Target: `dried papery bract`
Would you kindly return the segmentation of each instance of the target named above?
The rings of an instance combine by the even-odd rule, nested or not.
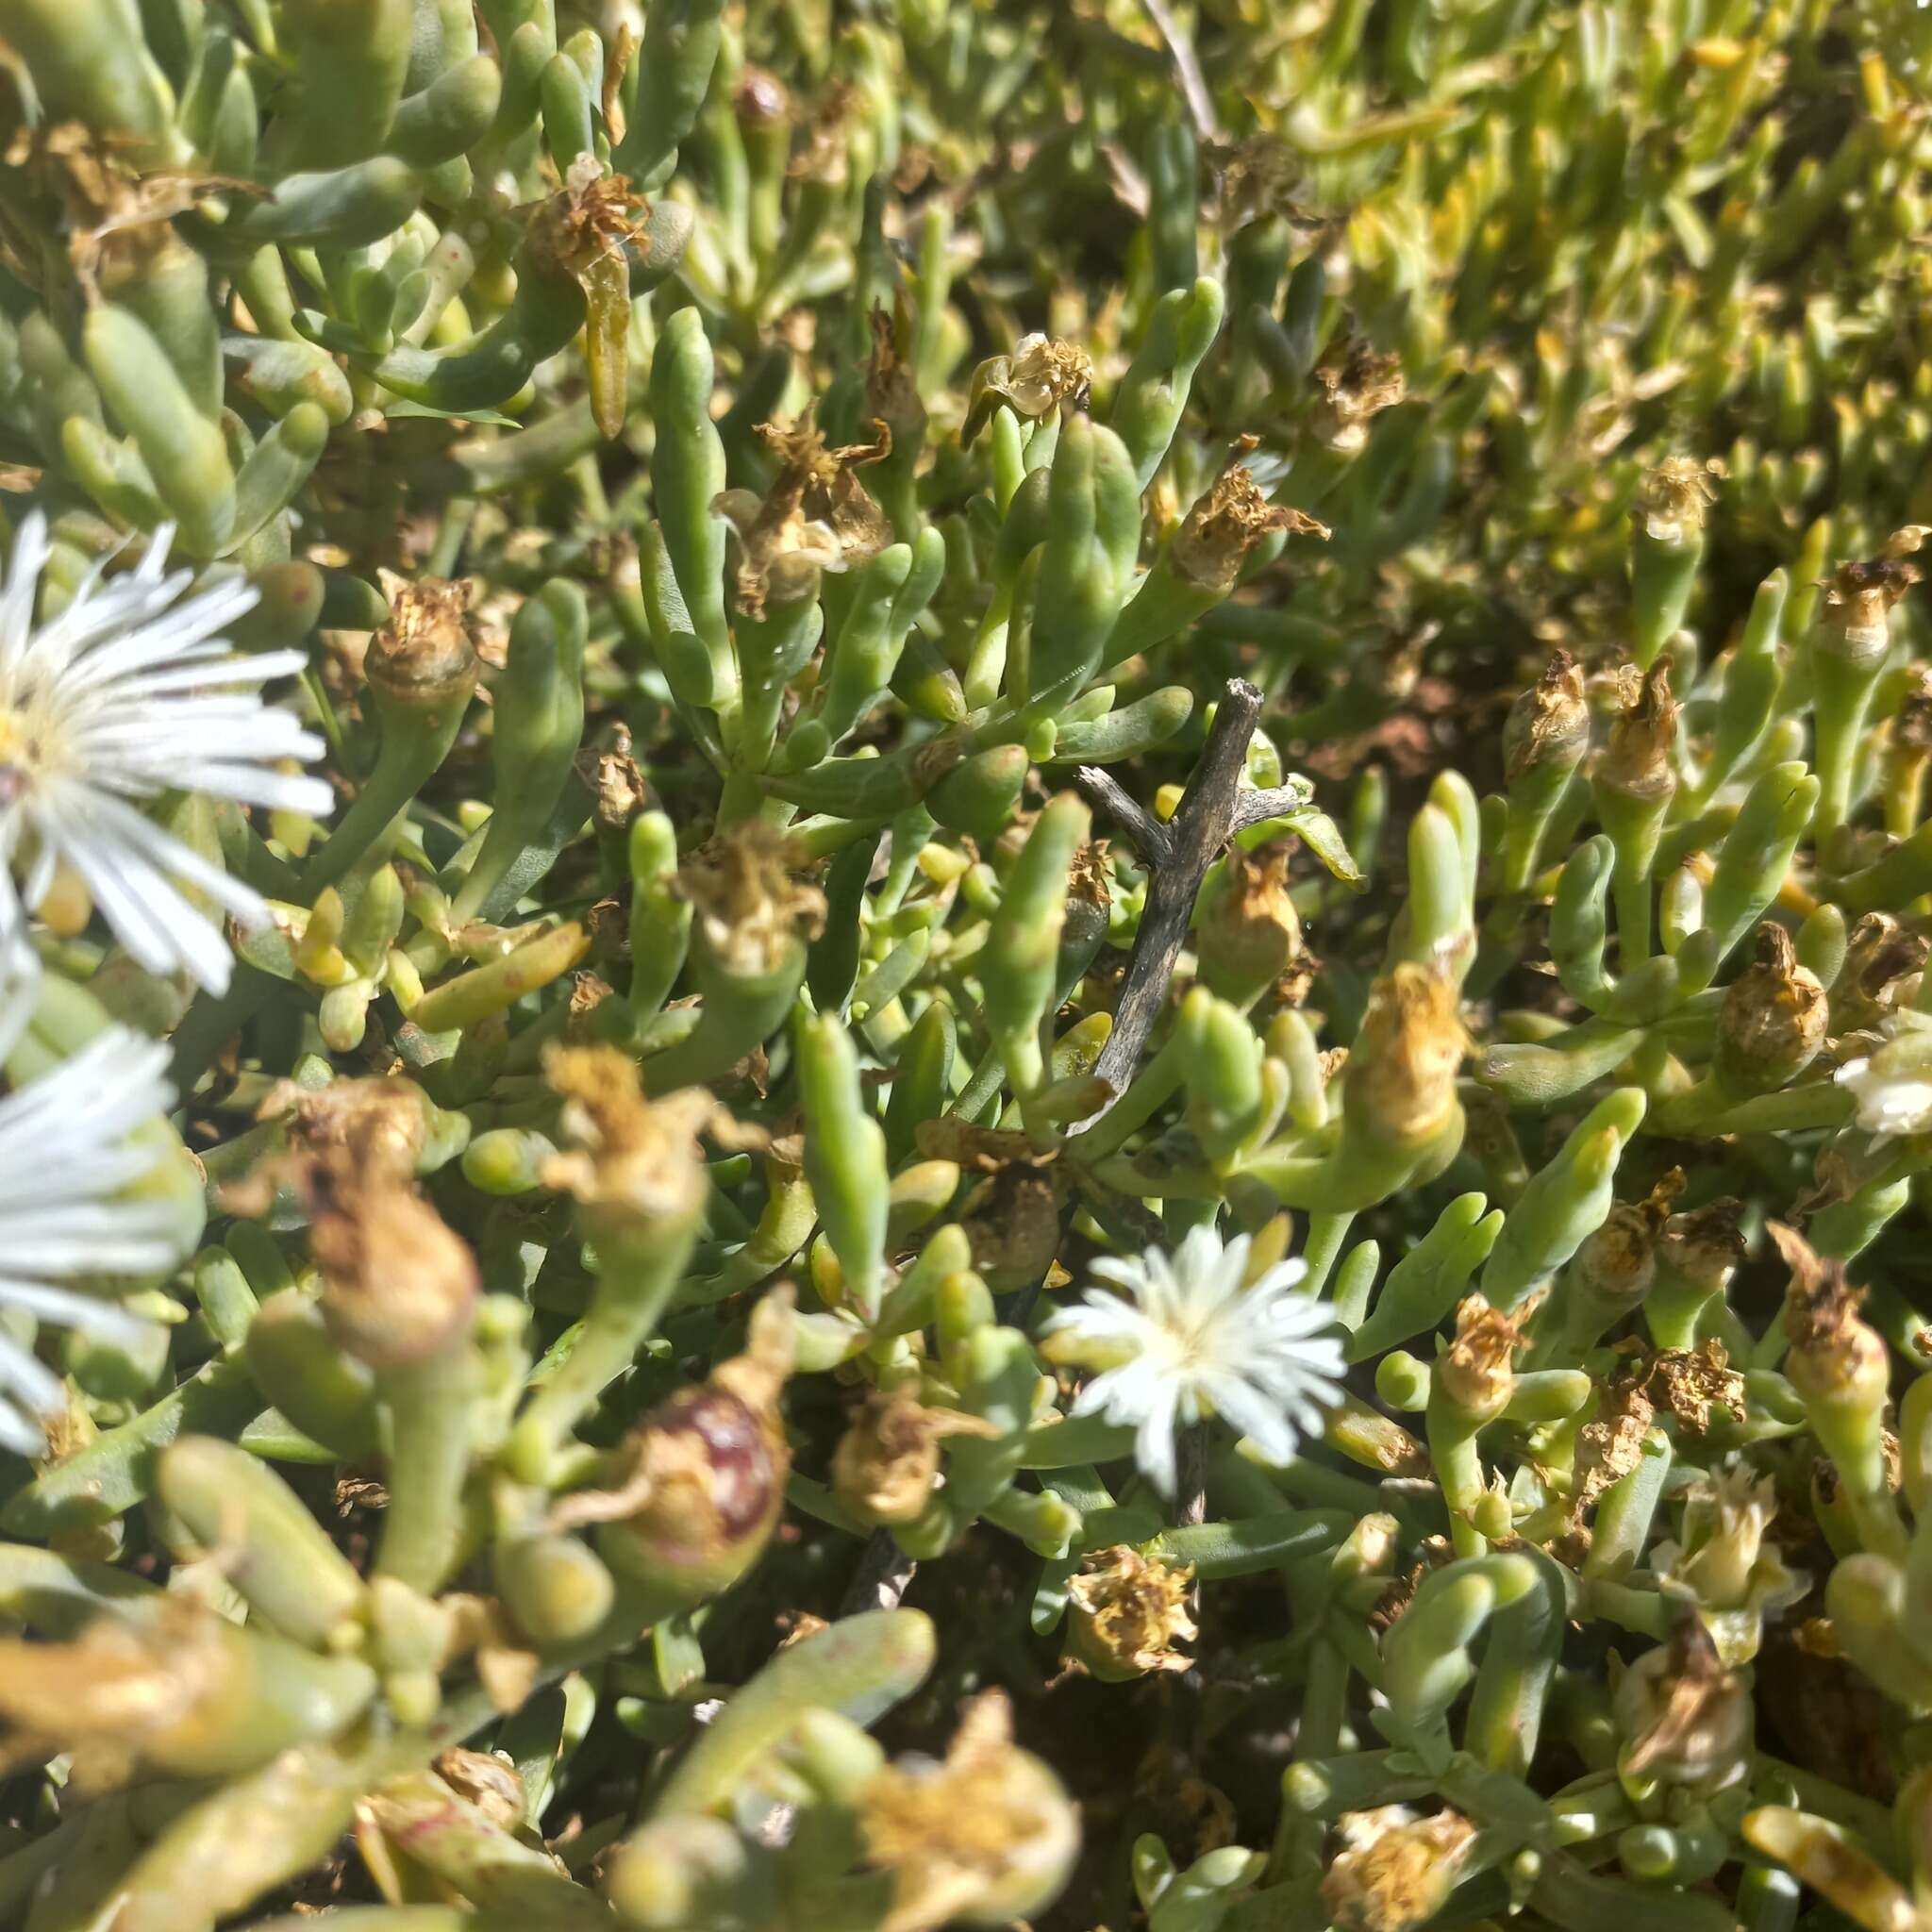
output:
[[[1829,1024],[1829,1001],[1819,978],[1799,963],[1790,933],[1774,921],[1758,927],[1757,958],[1727,989],[1720,1018],[1713,1071],[1727,1091],[1741,1096],[1769,1091],[1787,1084],[1808,1065],[1823,1045]]]
[[[1514,1357],[1524,1340],[1521,1322],[1495,1308],[1479,1294],[1467,1297],[1457,1308],[1455,1335],[1436,1366],[1436,1375],[1445,1396],[1465,1415],[1488,1419],[1501,1414],[1515,1388]]]
[[[1372,987],[1368,1010],[1347,1066],[1347,1117],[1352,1124],[1358,1121],[1376,1140],[1400,1149],[1426,1146],[1446,1129],[1457,1114],[1457,1076],[1470,1047],[1456,988],[1450,977],[1428,967],[1404,962]]]
[[[1407,391],[1399,355],[1379,352],[1358,339],[1339,343],[1314,371],[1320,394],[1312,414],[1313,425],[1327,446],[1338,455],[1355,455],[1366,446],[1374,418],[1403,400]]]
[[[1748,1686],[1723,1664],[1708,1631],[1693,1613],[1680,1619],[1668,1641],[1643,1655],[1626,1670],[1615,1694],[1615,1711],[1625,1741],[1619,1765],[1625,1776],[1707,1790],[1721,1790],[1738,1781],[1749,1769],[1754,1713]]]
[[[1591,718],[1582,670],[1573,653],[1560,648],[1553,654],[1537,682],[1512,704],[1506,724],[1503,741],[1506,775],[1513,786],[1534,772],[1554,769],[1566,774],[1574,768],[1590,746]]]
[[[1012,354],[992,357],[976,367],[969,385],[966,421],[961,432],[962,442],[969,447],[999,404],[1005,403],[1024,420],[1042,420],[1062,407],[1077,409],[1085,408],[1094,374],[1091,355],[1078,344],[1038,332],[1022,338]]]

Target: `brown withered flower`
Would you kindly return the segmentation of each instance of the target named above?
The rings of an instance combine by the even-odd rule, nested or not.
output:
[[[584,748],[574,762],[577,776],[593,800],[596,822],[603,830],[622,832],[653,803],[653,792],[633,753],[629,732],[620,724],[608,745]]]
[[[1313,374],[1321,392],[1311,418],[1316,434],[1337,454],[1356,454],[1367,444],[1371,422],[1384,409],[1403,401],[1407,391],[1399,355],[1379,353],[1359,339],[1337,341],[1324,356]]]
[[[508,1756],[453,1746],[435,1759],[434,1771],[452,1790],[493,1824],[509,1828],[522,1821],[525,1806],[524,1782]]]
[[[1058,1894],[1078,1851],[1078,1814],[1050,1768],[1012,1743],[1010,1707],[1004,1692],[989,1690],[966,1705],[944,1762],[911,1757],[889,1765],[869,1781],[858,1799],[859,1824],[867,1858],[892,1876],[892,1902],[878,1932],[931,1932],[956,1919],[992,1926],[1033,1913]]]
[[[1671,691],[1669,658],[1660,658],[1644,677],[1633,702],[1612,718],[1606,746],[1595,762],[1593,782],[1634,801],[1650,802],[1667,798],[1674,791],[1678,777],[1673,758],[1680,710]]]
[[[374,634],[362,663],[370,684],[391,701],[409,708],[431,709],[467,695],[475,683],[479,666],[475,647],[475,626],[470,614],[471,586],[466,580],[446,580],[429,576],[408,579],[387,570],[377,573],[391,611],[388,622]]]
[[[1583,1240],[1573,1263],[1575,1280],[1607,1302],[1631,1307],[1641,1301],[1655,1279],[1657,1245],[1671,1216],[1672,1206],[1685,1186],[1685,1174],[1679,1167],[1669,1170],[1641,1202],[1613,1201],[1602,1224]]]
[[[1515,1387],[1514,1356],[1525,1340],[1521,1321],[1492,1307],[1480,1293],[1466,1296],[1457,1307],[1455,1336],[1435,1365],[1435,1379],[1446,1397],[1464,1414],[1491,1420],[1507,1406]]]
[[[1855,922],[1848,939],[1845,958],[1832,987],[1834,1021],[1840,1032],[1870,1026],[1909,1000],[1932,947],[1925,935],[1906,927],[1890,914],[1873,911]]]
[[[545,1079],[562,1102],[559,1124],[570,1147],[545,1161],[544,1184],[574,1195],[590,1224],[608,1239],[639,1241],[691,1224],[702,1210],[708,1187],[698,1136],[724,1117],[708,1091],[692,1087],[654,1101],[644,1098],[635,1062],[608,1045],[551,1046],[544,1058]]]
[[[924,441],[928,414],[904,346],[912,338],[914,322],[910,305],[902,291],[891,312],[876,304],[867,317],[874,345],[866,368],[867,415],[886,425],[895,448],[917,451]]]
[[[984,1418],[942,1407],[928,1407],[905,1391],[873,1391],[835,1448],[831,1466],[832,1485],[841,1501],[855,1514],[874,1524],[905,1524],[916,1520],[925,1507],[939,1481],[941,1441],[957,1436],[993,1437],[999,1430]]]
[[[1809,1064],[1824,1044],[1830,1018],[1828,999],[1820,979],[1798,962],[1790,934],[1775,921],[1767,921],[1758,927],[1757,958],[1727,989],[1720,1014],[1713,1070],[1726,1091],[1747,1097],[1779,1089]]]
[[[530,213],[530,242],[549,260],[581,280],[596,276],[607,263],[624,264],[625,249],[641,236],[649,206],[625,176],[607,174],[593,154],[581,154],[573,162],[559,190],[536,205]]]
[[[601,1523],[600,1549],[614,1565],[660,1587],[672,1585],[708,1595],[735,1581],[763,1550],[782,1510],[791,1458],[777,1399],[793,1365],[794,1291],[784,1284],[766,1294],[752,1311],[745,1351],[719,1364],[703,1385],[679,1391],[649,1412],[618,1451],[612,1487],[571,1492],[551,1508],[548,1526],[559,1530]]]
[[[1535,684],[1512,704],[1503,732],[1506,778],[1513,784],[1530,772],[1549,768],[1573,770],[1588,749],[1591,733],[1591,716],[1581,670],[1573,653],[1558,647]]]
[[[310,1251],[324,1283],[320,1307],[332,1335],[349,1353],[376,1369],[404,1369],[428,1360],[460,1344],[473,1327],[482,1286],[473,1253],[413,1186],[341,1165],[317,1163],[308,1178]]]
[[[961,432],[961,445],[968,448],[1003,401],[1024,420],[1041,420],[1062,407],[1084,409],[1091,391],[1093,372],[1091,355],[1077,344],[1037,332],[1022,338],[1011,355],[997,355],[978,364],[969,383],[967,414]]]
[[[1081,1573],[1069,1581],[1065,1662],[1104,1681],[1122,1682],[1154,1672],[1179,1672],[1192,1668],[1193,1658],[1175,1648],[1176,1641],[1192,1641],[1198,1633],[1188,1608],[1192,1567],[1170,1565],[1159,1557],[1122,1545],[1089,1554]]]
[[[1321,1881],[1323,1901],[1338,1932],[1410,1932],[1435,1916],[1458,1882],[1476,1829],[1464,1816],[1449,1808],[1421,1820],[1405,1807],[1392,1806],[1367,1812],[1345,1814],[1336,1823],[1342,1844]]]
[[[1600,1391],[1596,1415],[1579,1430],[1572,1474],[1571,1505],[1574,1522],[1579,1522],[1604,1492],[1640,1465],[1656,1409],[1642,1376],[1625,1375],[1611,1381]]]
[[[1263,538],[1274,531],[1311,535],[1325,541],[1331,534],[1327,526],[1293,508],[1269,503],[1245,464],[1237,460],[1224,469],[1208,491],[1196,501],[1170,542],[1169,558],[1178,575],[1189,582],[1224,593],[1233,590],[1246,558]]]
[[[1703,1208],[1673,1215],[1657,1243],[1658,1268],[1689,1283],[1715,1291],[1724,1287],[1748,1252],[1740,1228],[1745,1205],[1735,1196],[1723,1196],[1707,1203]]]
[[[735,977],[761,977],[778,969],[797,938],[815,939],[823,928],[826,903],[822,890],[796,873],[793,847],[785,834],[760,822],[749,820],[714,836],[691,856],[676,875],[677,890],[693,905],[699,935],[712,955]]]
[[[1037,1279],[1058,1251],[1061,1238],[1060,1209],[1064,1184],[1054,1154],[1039,1155],[1031,1149],[997,1162],[966,1198],[959,1210],[959,1222],[970,1241],[974,1266],[996,1292],[1005,1292]]]
[[[1844,562],[1824,584],[1822,617],[1824,643],[1847,661],[1863,666],[1874,665],[1889,647],[1889,614],[1924,573],[1907,558],[1922,547],[1932,526],[1907,525],[1890,538],[1880,558]]]
[[[1624,1744],[1620,1767],[1628,1774],[1707,1790],[1722,1789],[1736,1782],[1748,1769],[1753,1721],[1751,1695],[1745,1684],[1721,1662],[1711,1635],[1694,1613],[1686,1613],[1674,1625],[1670,1638],[1627,1667],[1612,1701]]]
[[[1348,1062],[1347,1108],[1351,1117],[1363,1119],[1378,1138],[1407,1149],[1424,1146],[1448,1125],[1458,1106],[1456,1078],[1469,1049],[1469,1038],[1459,1015],[1457,989],[1448,975],[1410,962],[1402,962],[1372,987],[1366,1013]]]
[[[1729,1366],[1729,1356],[1722,1341],[1711,1336],[1691,1350],[1664,1350],[1656,1357],[1649,1374],[1649,1386],[1657,1391],[1681,1427],[1696,1436],[1707,1432],[1712,1408],[1722,1408],[1740,1422],[1745,1414],[1745,1386],[1743,1374]]]
[[[1660,542],[1682,542],[1703,530],[1707,511],[1718,500],[1717,483],[1728,474],[1722,459],[1711,458],[1702,462],[1691,457],[1673,456],[1646,473],[1641,482],[1632,516],[1649,537]]]
[[[1790,1272],[1783,1320],[1790,1343],[1783,1369],[1795,1389],[1807,1399],[1882,1404],[1890,1386],[1890,1355],[1886,1341],[1857,1313],[1864,1292],[1848,1285],[1842,1262],[1820,1257],[1794,1228],[1772,1221],[1766,1226]]]
[[[891,455],[893,434],[885,421],[874,421],[873,441],[830,446],[809,408],[791,425],[760,424],[756,431],[780,464],[777,475],[761,499],[746,490],[725,490],[715,500],[714,508],[730,522],[739,538],[740,556],[734,580],[738,610],[755,619],[762,616],[769,599],[788,604],[816,594],[820,572],[841,572],[871,558],[892,541],[891,525],[856,472]]]

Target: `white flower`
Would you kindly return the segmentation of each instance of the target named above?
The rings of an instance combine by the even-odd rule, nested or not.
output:
[[[255,604],[257,591],[240,575],[184,599],[192,572],[165,573],[171,529],[160,530],[136,569],[108,578],[92,571],[59,615],[37,628],[33,622],[37,590],[49,553],[43,518],[36,514],[22,524],[0,594],[0,950],[23,957],[25,909],[40,908],[63,863],[81,881],[120,941],[142,966],[158,974],[184,968],[205,989],[225,991],[233,964],[224,935],[178,889],[191,886],[248,924],[266,921],[261,897],[146,817],[140,805],[170,790],[188,789],[242,803],[323,815],[333,800],[323,780],[275,769],[277,760],[318,757],[323,745],[291,712],[264,702],[258,687],[307,667],[301,650],[232,656],[221,630]]]
[[[1211,1226],[1191,1229],[1172,1257],[1155,1247],[1137,1258],[1107,1258],[1093,1263],[1093,1273],[1121,1292],[1093,1291],[1048,1323],[1060,1356],[1105,1368],[1077,1396],[1073,1414],[1101,1413],[1111,1422],[1137,1427],[1136,1461],[1166,1495],[1175,1492],[1175,1425],[1217,1413],[1252,1441],[1266,1459],[1280,1466],[1292,1459],[1300,1434],[1319,1434],[1323,1408],[1340,1401],[1344,1360],[1330,1307],[1295,1291],[1307,1269],[1299,1259],[1277,1263],[1244,1289],[1251,1241],[1245,1235],[1224,1245]]]
[[[1835,1081],[1854,1095],[1857,1124],[1879,1140],[1922,1133],[1932,1127],[1932,1026],[1899,1014],[1886,1025],[1890,1037],[1872,1055],[1848,1061],[1836,1070]]]
[[[166,1143],[138,1144],[129,1135],[171,1109],[175,1097],[164,1076],[168,1046],[113,1026],[48,1073],[0,1098],[0,1318],[13,1314],[112,1339],[139,1339],[150,1325],[98,1295],[60,1285],[64,1278],[81,1274],[144,1274],[171,1267],[178,1257],[169,1237],[166,1203],[114,1197],[170,1156]],[[10,1322],[0,1327],[0,1445],[24,1455],[37,1455],[46,1447],[39,1418],[58,1417],[67,1408],[63,1383],[18,1337]],[[18,981],[0,993],[8,1008],[0,1029],[17,1039],[25,1005]]]

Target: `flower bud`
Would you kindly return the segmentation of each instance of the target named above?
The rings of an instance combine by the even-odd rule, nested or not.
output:
[[[1090,1554],[1082,1573],[1070,1580],[1065,1661],[1105,1682],[1124,1682],[1152,1672],[1178,1672],[1191,1668],[1194,1659],[1174,1648],[1175,1641],[1191,1641],[1199,1634],[1187,1607],[1193,1569],[1174,1566],[1124,1545]]]
[[[1613,1707],[1624,1742],[1620,1767],[1625,1775],[1708,1790],[1720,1790],[1740,1780],[1749,1768],[1753,1723],[1752,1700],[1747,1686],[1721,1662],[1709,1633],[1696,1616],[1687,1616],[1676,1624],[1669,1641],[1648,1652],[1626,1669],[1614,1693]]]
[[[1346,1814],[1336,1823],[1343,1843],[1322,1879],[1322,1897],[1337,1932],[1408,1932],[1434,1918],[1457,1885],[1476,1831],[1468,1819],[1450,1809],[1422,1821],[1405,1807],[1390,1806],[1369,1812]]]
[[[468,614],[470,588],[466,582],[426,577],[409,580],[384,571],[381,581],[390,605],[390,620],[374,634],[364,659],[364,673],[375,691],[391,703],[411,710],[436,709],[467,693],[475,684],[479,667],[475,648],[474,625]]]
[[[1875,1409],[1884,1404],[1890,1385],[1890,1357],[1885,1340],[1856,1312],[1864,1295],[1848,1285],[1841,1263],[1819,1257],[1795,1230],[1774,1222],[1766,1224],[1790,1274],[1783,1320],[1791,1343],[1783,1367],[1787,1377],[1804,1399]]]
[[[1459,1015],[1457,988],[1448,977],[1415,963],[1402,962],[1371,988],[1367,1011],[1349,1060],[1346,1103],[1350,1117],[1360,1119],[1377,1139],[1407,1150],[1424,1146],[1449,1124],[1457,1110],[1457,1077],[1470,1043]]]
[[[1686,1503],[1681,1541],[1659,1543],[1652,1564],[1663,1592],[1692,1604],[1714,1643],[1719,1661],[1731,1668],[1747,1662],[1758,1652],[1764,1614],[1799,1600],[1808,1588],[1807,1579],[1788,1570],[1775,1548],[1766,1544],[1766,1532],[1777,1510],[1774,1483],[1740,1465],[1692,1488]]]
[[[948,1408],[928,1408],[903,1391],[874,1391],[835,1449],[831,1469],[833,1487],[841,1501],[857,1515],[874,1524],[908,1524],[922,1514],[938,1482],[941,1440],[957,1435],[994,1437],[999,1430],[982,1418]]]
[[[1326,526],[1294,508],[1269,504],[1245,465],[1236,460],[1226,468],[1207,493],[1197,500],[1171,541],[1169,558],[1178,575],[1191,584],[1224,594],[1233,591],[1248,556],[1261,540],[1274,531],[1312,535],[1326,541],[1330,533]]]
[[[1758,927],[1757,958],[1728,988],[1721,1011],[1713,1064],[1714,1074],[1726,1092],[1744,1098],[1772,1091],[1787,1084],[1812,1060],[1824,1041],[1829,1020],[1829,1003],[1821,981],[1798,962],[1790,932],[1772,920]]]
[[[992,1927],[1036,1914],[1058,1896],[1069,1875],[1080,1843],[1077,1812],[1052,1771],[1041,1759],[1012,1744],[1010,1707],[1004,1693],[993,1690],[968,1703],[943,1764],[909,1757],[888,1766],[868,1783],[858,1801],[861,1833],[869,1861],[892,1874],[892,1901],[878,1932],[931,1932],[950,1923]]]

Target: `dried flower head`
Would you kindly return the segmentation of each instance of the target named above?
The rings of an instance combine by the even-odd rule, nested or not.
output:
[[[1080,1842],[1077,1813],[1048,1766],[1012,1743],[1010,1708],[1004,1693],[992,1690],[967,1703],[944,1762],[904,1758],[880,1771],[862,1790],[858,1805],[866,1857],[893,1876],[892,1902],[879,1932],[930,1932],[951,1922],[995,1927],[1038,1910],[1059,1894]]]
[[[1087,351],[1075,343],[1034,332],[1022,339],[1011,355],[996,355],[978,365],[969,384],[967,415],[961,432],[962,446],[969,446],[1002,401],[1026,420],[1041,420],[1063,405],[1076,409],[1085,408],[1092,382],[1092,361]]]
[[[1728,474],[1722,460],[1714,458],[1702,462],[1690,457],[1673,456],[1646,473],[1641,483],[1633,516],[1648,537],[1660,542],[1682,543],[1702,531],[1707,511],[1718,500],[1717,483]]]
[[[473,1253],[416,1190],[379,1167],[360,1168],[345,1160],[316,1160],[307,1173],[310,1250],[324,1282],[321,1307],[333,1336],[351,1353],[375,1368],[398,1368],[419,1363],[450,1349],[470,1334],[482,1287]]]
[[[1521,1321],[1494,1307],[1479,1293],[1465,1297],[1456,1310],[1456,1334],[1436,1364],[1436,1378],[1446,1397],[1466,1414],[1488,1418],[1499,1414],[1509,1399],[1515,1385],[1514,1356],[1525,1340]]]
[[[1784,926],[1769,920],[1758,927],[1757,959],[1728,987],[1721,1011],[1715,1056],[1715,1073],[1729,1091],[1749,1095],[1769,1091],[1782,1086],[1808,1065],[1823,1045],[1830,1019],[1828,997],[1818,977],[1798,962],[1792,939]]]
[[[649,206],[624,175],[607,175],[594,155],[581,154],[573,161],[560,190],[538,204],[531,216],[530,243],[548,259],[580,279],[595,275],[606,262],[623,263],[625,249],[640,236]]]
[[[1571,1498],[1573,1520],[1577,1523],[1606,1491],[1640,1465],[1656,1411],[1642,1376],[1626,1374],[1609,1382],[1600,1391],[1596,1415],[1580,1429],[1573,1468]]]
[[[1696,1209],[1672,1216],[1657,1247],[1659,1268],[1688,1282],[1714,1290],[1723,1288],[1746,1255],[1746,1245],[1740,1228],[1745,1205],[1735,1196],[1723,1196]]]
[[[1159,1557],[1122,1545],[1089,1554],[1081,1573],[1070,1580],[1066,1661],[1105,1681],[1124,1681],[1153,1672],[1186,1671],[1194,1659],[1175,1648],[1176,1641],[1191,1641],[1198,1634],[1188,1608],[1192,1568],[1170,1565]]]
[[[551,1047],[544,1061],[545,1079],[563,1103],[558,1121],[572,1148],[545,1162],[544,1183],[575,1195],[590,1222],[606,1238],[632,1241],[656,1239],[692,1222],[702,1210],[708,1189],[699,1137],[722,1113],[707,1091],[690,1088],[655,1101],[644,1098],[635,1062],[612,1046]]]
[[[873,1391],[837,1445],[830,1467],[834,1490],[846,1507],[867,1521],[880,1525],[913,1522],[924,1509],[939,1481],[941,1441],[957,1436],[993,1437],[999,1430],[984,1418],[947,1407],[929,1407],[904,1391]]]
[[[1633,800],[1648,802],[1667,798],[1674,791],[1677,778],[1674,757],[1680,710],[1671,691],[1669,658],[1659,658],[1644,677],[1633,702],[1612,718],[1606,748],[1595,762],[1594,782]]]
[[[1346,1814],[1336,1824],[1343,1844],[1323,1874],[1322,1898],[1337,1932],[1408,1932],[1434,1918],[1457,1884],[1476,1832],[1474,1825],[1460,1814],[1448,1808],[1421,1821],[1405,1807],[1391,1806],[1369,1812]]]
[[[779,463],[779,473],[761,500],[744,490],[726,490],[714,506],[733,525],[741,545],[734,588],[739,610],[751,618],[762,617],[769,599],[787,604],[816,593],[821,571],[841,572],[872,557],[892,541],[891,524],[860,481],[856,472],[891,455],[893,433],[884,421],[874,421],[872,442],[829,446],[810,409],[790,425],[760,424],[757,431]]]
[[[1889,614],[1922,575],[1921,568],[1904,559],[1922,546],[1928,526],[1908,525],[1892,535],[1880,558],[1844,562],[1824,584],[1824,621],[1828,632],[1837,634],[1840,649],[1861,662],[1869,662],[1887,646]]]
[[[1411,1149],[1428,1143],[1450,1124],[1457,1110],[1457,1077],[1470,1046],[1460,1016],[1457,988],[1448,974],[1404,961],[1372,986],[1367,1010],[1348,1063],[1347,1104],[1351,1115],[1362,1117],[1379,1138]]]
[[[408,579],[386,571],[379,574],[390,610],[389,621],[375,633],[363,660],[367,679],[388,699],[410,708],[434,708],[465,696],[474,686],[480,667],[475,650],[476,629],[470,612],[471,587],[467,580],[446,580],[429,576]]]
[[[1784,1370],[1795,1388],[1808,1399],[1883,1403],[1890,1387],[1890,1358],[1887,1342],[1857,1313],[1864,1293],[1849,1286],[1841,1261],[1821,1257],[1795,1230],[1775,1221],[1766,1226],[1790,1272],[1783,1323],[1790,1341]]]
[[[1572,1263],[1573,1279],[1607,1302],[1629,1307],[1641,1301],[1655,1280],[1657,1245],[1671,1215],[1672,1205],[1685,1187],[1684,1171],[1673,1167],[1658,1181],[1646,1197],[1640,1202],[1613,1201],[1601,1225],[1585,1238]]]
[[[1652,1363],[1648,1380],[1681,1427],[1694,1436],[1707,1432],[1712,1407],[1722,1408],[1740,1422],[1745,1414],[1745,1382],[1742,1374],[1730,1367],[1728,1354],[1722,1341],[1710,1336],[1690,1350],[1662,1350]]]
[[[1263,538],[1275,531],[1311,535],[1325,541],[1331,533],[1326,526],[1298,509],[1268,503],[1248,466],[1237,460],[1226,468],[1207,493],[1197,500],[1172,540],[1168,556],[1178,574],[1190,582],[1225,593],[1233,590],[1247,557]]]
[[[1383,410],[1404,400],[1406,384],[1399,355],[1377,352],[1358,338],[1341,341],[1329,350],[1313,373],[1322,393],[1312,415],[1316,433],[1338,454],[1353,454],[1366,446],[1371,421]]]
[[[1626,1669],[1614,1695],[1614,1709],[1625,1741],[1620,1766],[1626,1774],[1706,1790],[1720,1790],[1740,1780],[1749,1768],[1753,1710],[1749,1688],[1721,1661],[1711,1636],[1696,1614],[1687,1614],[1677,1622],[1668,1641],[1652,1649]]]
[[[1505,775],[1512,784],[1532,771],[1549,768],[1573,770],[1588,749],[1591,732],[1591,715],[1581,668],[1572,652],[1557,648],[1536,683],[1514,702],[1504,727]]]
[[[823,928],[826,904],[823,891],[795,873],[793,848],[784,834],[758,821],[747,821],[718,834],[692,855],[677,874],[677,888],[693,905],[699,933],[714,958],[735,977],[761,977],[778,970],[797,938],[815,939]]]

